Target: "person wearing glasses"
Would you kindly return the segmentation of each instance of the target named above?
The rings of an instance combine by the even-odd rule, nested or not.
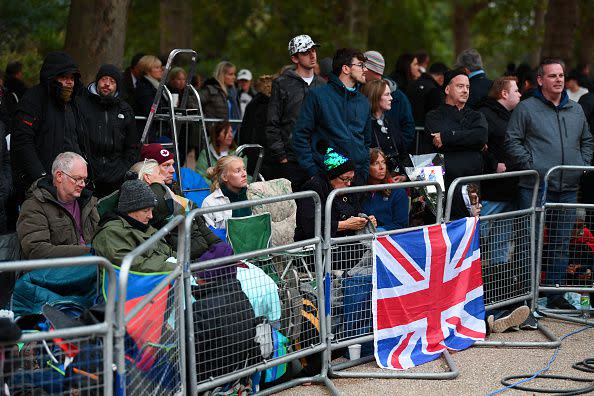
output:
[[[324,153],[324,170],[322,174],[317,174],[303,185],[303,191],[313,190],[320,196],[322,208],[324,208],[328,196],[334,189],[350,187],[355,177],[355,164],[351,159],[329,147],[324,147],[324,141],[319,146]],[[341,196],[333,201],[331,216],[331,237],[337,237],[351,235],[363,229],[370,220],[377,227],[375,216],[361,217],[361,211],[358,195],[349,194]],[[296,242],[314,237],[315,209],[313,199],[299,199],[297,203],[297,224],[294,238]],[[322,211],[322,224],[324,224],[324,215]]]
[[[73,152],[65,152],[58,155],[52,164],[51,175],[40,178],[32,184],[27,194],[27,198],[23,204],[17,223],[17,233],[21,246],[23,259],[35,259],[78,256],[90,253],[90,243],[99,221],[99,215],[97,211],[97,200],[86,187],[88,182],[87,163],[82,156]]]
[[[300,166],[306,172],[308,179],[324,172],[324,155],[316,150],[319,141],[326,141],[327,145],[332,147],[348,156],[354,164],[357,180],[355,184],[365,184],[369,169],[369,149],[371,141],[371,124],[369,116],[370,107],[366,97],[358,91],[358,86],[365,83],[366,58],[359,50],[343,48],[336,51],[333,60],[333,72],[329,77],[328,84],[311,90],[305,98],[292,134],[293,148]]]

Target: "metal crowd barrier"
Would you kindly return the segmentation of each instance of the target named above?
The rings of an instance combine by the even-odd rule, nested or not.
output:
[[[396,234],[423,228],[417,227],[378,232],[374,234],[348,236],[331,238],[331,218],[332,206],[336,198],[348,194],[397,189],[433,186],[437,189],[437,202],[436,219],[438,224],[442,216],[443,193],[438,182],[422,182],[393,183],[391,184],[350,187],[333,190],[328,197],[325,207],[324,242],[326,296],[330,296],[330,320],[326,321],[329,351],[340,351],[351,345],[372,342],[374,338],[373,331],[371,296],[372,284],[371,276],[373,259],[371,249],[371,241],[377,236]],[[373,361],[373,355],[340,363],[328,361],[329,369],[328,373],[331,377],[346,378],[397,378],[420,379],[455,379],[459,374],[456,365],[447,349],[442,355],[449,368],[447,372],[406,372],[378,371],[368,372],[342,371],[348,368]],[[370,276],[343,276],[356,267],[368,272]],[[346,298],[361,298],[365,301],[348,306],[344,302]],[[341,320],[348,308],[349,315],[357,319],[348,321]],[[343,282],[353,280],[353,284],[343,288]],[[345,289],[344,296],[340,291]]]
[[[519,171],[463,177],[454,180],[448,190],[444,222],[450,221],[453,201],[462,198],[454,193],[466,184],[492,180],[502,180],[519,177],[532,177],[532,200],[529,208],[488,215],[480,215],[481,229],[481,265],[482,269],[485,307],[486,311],[498,309],[531,300],[531,311],[535,311],[537,302],[537,274],[535,257],[536,245],[536,223],[537,195],[539,187],[539,174],[533,170]],[[531,347],[554,348],[560,344],[558,338],[546,327],[539,323],[538,328],[549,341],[523,342],[485,340],[476,342],[476,346],[513,347]],[[510,197],[514,202],[516,197]]]
[[[588,233],[594,229],[594,204],[578,203],[577,192],[565,191],[560,192],[567,198],[549,197],[549,188],[551,180],[555,178],[562,181],[564,176],[577,173],[594,172],[594,166],[567,166],[563,165],[550,168],[545,176],[541,199],[543,203],[539,218],[539,243],[537,264],[540,282],[537,287],[540,292],[561,294],[565,292],[574,292],[582,294],[594,293],[594,251],[587,245]],[[584,312],[580,311],[542,308],[542,313],[550,317],[583,324],[594,325],[594,321],[586,319],[594,311]],[[586,314],[586,318],[578,318],[567,315]],[[559,195],[558,191],[551,194]],[[566,199],[566,204],[560,201]]]
[[[172,231],[177,228],[179,236],[177,248],[178,252],[184,252],[185,225],[183,216],[178,215],[146,241],[125,256],[121,265],[118,282],[115,341],[117,375],[116,392],[119,396],[145,393],[154,394],[187,394],[186,381],[186,341],[184,309],[184,290],[182,264],[185,256],[178,253],[177,266],[171,273],[149,274],[132,273],[130,269],[136,258],[148,251]],[[127,309],[127,295],[135,290],[128,289],[131,276],[141,276],[145,283],[159,275],[158,282],[147,295],[140,297],[136,305]]]
[[[256,374],[267,375],[270,371],[278,373],[290,369],[291,363],[306,357],[310,363],[322,362],[319,373],[287,381],[257,393],[270,394],[309,382],[323,383],[333,395],[340,394],[327,376],[327,359],[318,357],[328,354],[326,341],[327,299],[325,295],[321,243],[321,203],[318,195],[310,191],[193,210],[184,220],[188,230],[194,218],[204,214],[256,206],[290,200],[313,199],[315,203],[315,234],[313,238],[280,246],[270,247],[201,262],[191,262],[189,254],[190,233],[186,233],[186,250],[183,259],[184,279],[186,294],[186,311],[188,358],[187,366],[189,394],[194,395],[231,384]],[[300,286],[297,274],[289,280],[279,278],[280,272],[266,272],[271,262],[280,267],[288,265],[296,249],[304,249],[314,245],[315,280]],[[278,342],[270,350],[253,342],[254,336],[252,328],[255,323],[258,337],[271,331]],[[302,316],[307,296],[311,302],[308,308],[315,308],[317,315],[310,311],[308,324],[314,324],[305,331],[306,321]],[[306,296],[304,286],[309,286],[310,293]],[[235,275],[242,285],[239,289]],[[295,339],[301,347],[296,348]],[[319,330],[314,330],[316,322]],[[284,348],[291,345],[295,348]]]
[[[109,279],[104,321],[100,323],[39,332],[24,332],[18,343],[5,343],[0,346],[2,354],[0,376],[2,376],[2,386],[7,383],[11,394],[30,394],[41,391],[53,394],[111,394],[113,387],[113,373],[112,369],[113,355],[113,326],[115,287],[115,275],[112,265],[102,257],[80,257],[3,262],[2,271],[16,272],[52,268],[59,268],[96,265],[101,268]]]

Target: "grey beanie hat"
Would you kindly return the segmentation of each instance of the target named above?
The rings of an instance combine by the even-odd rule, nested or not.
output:
[[[157,197],[147,184],[140,180],[136,179],[134,180],[128,180],[123,183],[120,190],[118,206],[117,208],[119,212],[125,213],[129,213],[150,207],[153,208],[157,205]]]

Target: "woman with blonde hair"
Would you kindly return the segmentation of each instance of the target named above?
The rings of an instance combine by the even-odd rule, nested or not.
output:
[[[136,116],[148,116],[163,74],[162,64],[158,57],[151,55],[146,55],[139,59],[137,66],[142,77],[138,79],[134,91],[134,112]],[[147,120],[137,120],[137,127],[139,135],[142,134]]]
[[[234,85],[236,78],[236,68],[233,63],[226,61],[222,61],[217,64],[213,73],[213,77],[206,80],[199,92],[200,97],[204,114],[207,117],[223,119],[240,119],[241,117],[239,104],[237,98],[237,92]]]
[[[221,157],[213,167],[208,168],[207,174],[211,181],[211,194],[204,199],[202,207],[208,207],[224,205],[234,202],[239,202],[247,200],[247,186],[248,182],[246,169],[242,159],[233,155]],[[228,210],[205,214],[204,217],[208,225],[214,228],[219,229],[225,228],[226,219],[233,217],[251,216],[251,207],[239,209]]]

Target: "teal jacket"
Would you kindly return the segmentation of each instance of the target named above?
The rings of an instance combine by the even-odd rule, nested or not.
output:
[[[369,150],[371,139],[370,106],[366,97],[357,90],[349,91],[345,86],[335,75],[331,74],[328,84],[311,90],[306,95],[292,135],[293,147],[300,166],[307,172],[310,177],[323,172],[323,155],[318,149],[320,141],[324,141],[330,147],[350,158],[355,164],[357,176],[363,180],[367,179],[369,168]]]

